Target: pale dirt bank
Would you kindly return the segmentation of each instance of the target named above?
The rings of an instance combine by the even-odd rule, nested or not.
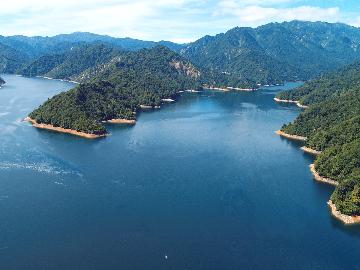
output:
[[[306,109],[307,108],[309,108],[309,106],[303,105],[298,102],[300,101],[290,100],[281,100],[283,99],[274,98],[275,101],[281,103],[293,103],[297,105],[298,107]]]
[[[311,171],[313,175],[315,180],[321,182],[336,186],[338,185],[338,182],[329,178],[326,178],[322,176],[316,171],[315,166],[316,165],[312,164],[309,166]]]
[[[300,148],[305,152],[315,155],[317,155],[321,154],[321,151],[318,151],[308,147],[304,146]]]
[[[328,204],[331,210],[331,214],[336,218],[343,222],[343,223],[347,225],[356,224],[360,224],[360,216],[351,216],[343,214],[338,210],[337,209],[335,204],[330,200],[329,199]],[[336,186],[338,185],[338,182],[334,180],[320,176],[316,170],[314,164],[310,164],[310,169],[314,176],[314,179],[320,182]]]
[[[167,102],[172,103],[170,102],[175,102],[175,100],[170,98],[164,98],[166,99],[161,99],[162,102]]]
[[[144,110],[159,109],[160,109],[160,106],[154,106],[144,105],[140,105],[140,108]]]
[[[35,121],[36,120],[29,118],[31,117],[27,117],[23,120],[32,123],[33,126],[37,128],[42,129],[50,130],[62,133],[66,133],[78,136],[89,139],[94,139],[107,136],[109,134],[102,134],[100,135],[87,133],[74,130],[70,129],[60,128],[62,127],[56,127],[52,125],[48,124],[40,124]]]
[[[337,209],[335,204],[330,200],[329,200],[327,204],[328,204],[331,210],[331,214],[336,218],[343,222],[344,224],[349,225],[356,224],[360,224],[360,216],[351,216],[343,214],[339,211]]]
[[[134,125],[136,124],[136,120],[122,119],[109,119],[111,120],[104,121],[102,121],[106,123],[117,124],[129,124]]]
[[[307,138],[302,136],[296,135],[292,135],[284,132],[280,130],[279,130],[275,132],[277,133],[275,134],[277,134],[283,137],[294,140],[302,141],[306,141],[307,139]]]
[[[216,90],[221,91],[228,92],[233,90],[238,91],[252,92],[257,90],[258,89],[244,88],[229,87],[225,87],[223,88],[219,87],[207,86],[209,87],[204,87],[204,89],[212,90]]]

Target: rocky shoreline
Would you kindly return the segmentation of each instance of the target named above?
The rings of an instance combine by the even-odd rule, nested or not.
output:
[[[315,166],[314,164],[310,164],[310,166],[309,166],[311,171],[313,175],[315,180],[320,182],[329,184],[335,186],[339,185],[338,184],[338,182],[329,178],[326,178],[322,176],[316,171]]]
[[[327,204],[328,204],[331,210],[332,217],[333,216],[347,225],[360,224],[360,216],[352,216],[346,215],[337,210],[336,206],[330,199]],[[321,176],[316,170],[314,164],[310,164],[310,169],[316,181],[336,186],[340,183],[332,179]],[[303,141],[307,141],[307,138],[301,136],[288,134],[280,130],[275,132],[279,135],[284,137],[288,139]],[[293,103],[302,108],[308,108],[308,106],[302,105],[297,101],[291,100],[283,100],[276,98],[273,99],[277,102]],[[315,155],[321,154],[321,151],[316,150],[302,145],[301,149],[305,152]]]
[[[104,123],[117,124],[125,124],[134,125],[136,124],[136,120],[126,119],[109,119],[111,120],[103,121]]]
[[[43,76],[37,76],[35,77],[49,80],[54,80],[67,82],[75,84],[79,84],[81,83],[76,81],[64,79],[57,79],[49,77]]]
[[[343,214],[338,210],[337,209],[335,204],[330,200],[329,200],[327,204],[329,205],[331,212],[332,215],[336,218],[343,222],[343,223],[347,225],[360,224],[360,216],[351,216]]]
[[[226,92],[233,91],[233,90],[237,91],[252,92],[257,90],[258,89],[246,88],[229,87],[220,88],[222,87],[205,86],[204,85],[204,89],[212,90],[216,90]]]
[[[336,218],[343,222],[343,223],[347,225],[356,224],[360,224],[360,216],[352,216],[346,215],[337,210],[336,206],[330,199],[327,204],[328,204],[331,210],[331,214]],[[316,170],[314,164],[310,164],[310,169],[313,175],[315,180],[324,183],[336,186],[338,185],[338,182],[329,178],[322,177]]]
[[[35,127],[40,129],[44,129],[58,132],[63,133],[65,133],[78,136],[89,139],[96,139],[98,138],[107,136],[109,134],[94,134],[77,131],[75,130],[58,127],[48,124],[40,124],[38,123],[33,119],[29,117],[26,117],[23,121],[29,122]]]
[[[288,139],[290,139],[300,141],[306,141],[307,139],[307,137],[300,136],[298,135],[294,135],[286,133],[280,130],[279,130],[275,132],[277,133],[275,134],[277,134]]]
[[[140,105],[140,108],[143,110],[160,109],[160,106],[156,106],[144,105]]]
[[[303,105],[298,102],[300,101],[291,100],[287,100],[279,99],[275,97],[274,99],[276,102],[283,103],[291,103],[295,104],[299,107],[304,109],[309,108],[309,106]]]
[[[308,153],[315,155],[317,155],[321,154],[321,151],[318,151],[308,147],[304,146],[300,148],[305,152]]]

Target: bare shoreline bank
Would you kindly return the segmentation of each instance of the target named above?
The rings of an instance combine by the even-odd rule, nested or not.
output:
[[[96,139],[98,138],[107,136],[109,134],[94,134],[82,132],[70,129],[68,129],[60,127],[56,127],[52,125],[48,124],[40,124],[35,121],[36,120],[29,118],[31,117],[27,117],[22,121],[30,122],[33,126],[34,127],[41,129],[44,129],[58,132],[63,133],[65,133],[78,136],[89,139]]]
[[[351,216],[343,214],[338,210],[337,211],[336,205],[331,201],[333,200],[329,200],[327,203],[329,205],[331,212],[332,215],[336,218],[343,222],[345,225],[349,225],[360,224],[360,216]]]
[[[321,151],[318,151],[308,147],[304,146],[301,147],[301,148],[304,152],[309,153],[314,155],[318,155],[321,154]]]
[[[330,200],[329,200],[327,204],[328,204],[331,210],[331,212],[332,216],[343,222],[345,225],[360,224],[360,216],[350,216],[342,213],[338,210],[337,209],[335,204]],[[338,182],[329,178],[322,177],[316,170],[314,164],[310,164],[310,169],[313,175],[315,180],[323,183],[328,184],[335,186],[339,184]]]
[[[314,164],[310,164],[310,166],[309,166],[311,171],[313,175],[315,180],[320,182],[329,184],[335,186],[339,185],[338,184],[338,182],[329,178],[326,178],[322,176],[316,171],[315,166]]]
[[[330,206],[332,216],[344,223],[346,225],[360,224],[360,216],[352,216],[346,215],[337,210],[336,206],[330,199],[328,202],[329,208]],[[329,184],[333,186],[337,186],[339,183],[336,181],[332,179],[323,177],[316,171],[314,163],[309,166],[310,167],[310,171],[312,172],[314,179],[315,180],[322,183]],[[296,140],[306,141],[306,139],[308,138],[295,135],[288,134],[280,130],[276,132],[277,134],[286,138]],[[320,154],[322,152],[304,146],[300,148],[306,152],[316,155]]]
[[[136,120],[126,119],[109,119],[111,120],[103,121],[103,123],[118,124],[125,124],[134,125],[136,124]]]
[[[307,137],[305,137],[297,135],[292,135],[284,132],[280,130],[279,130],[275,132],[277,133],[275,134],[277,134],[288,139],[290,139],[300,141],[306,141],[307,139]]]
[[[233,91],[233,90],[237,91],[252,92],[258,90],[256,89],[248,88],[244,88],[228,87],[221,88],[221,87],[206,86],[206,87],[204,86],[204,89],[210,90],[214,90],[226,92]]]
[[[80,84],[80,82],[70,80],[62,79],[57,79],[49,77],[43,76],[36,76],[36,78],[41,78],[49,80],[54,80],[67,82],[75,84]]]
[[[291,103],[295,104],[299,107],[304,109],[309,108],[309,106],[303,105],[298,102],[300,101],[291,100],[287,100],[279,99],[275,97],[274,99],[276,102],[283,103]]]

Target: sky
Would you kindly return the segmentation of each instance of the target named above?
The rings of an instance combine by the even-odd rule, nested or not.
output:
[[[236,26],[249,26],[254,27],[271,22],[280,22],[294,20],[341,22],[360,27],[360,0],[223,0],[107,0],[8,0],[0,4],[0,35],[52,36],[62,33],[70,33],[78,31],[83,31],[110,35],[116,37],[129,37],[147,40],[168,40],[181,43],[193,41],[205,35],[212,35],[224,32]]]

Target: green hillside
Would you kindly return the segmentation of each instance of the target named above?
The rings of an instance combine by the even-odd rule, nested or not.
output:
[[[359,83],[360,65],[357,63],[333,73],[325,75],[320,78],[307,82],[300,88],[286,92],[280,93],[277,97],[300,100],[303,104],[310,104],[309,108],[300,114],[298,118],[293,122],[283,126],[282,130],[286,133],[308,137],[307,146],[316,150],[323,151],[316,159],[315,166],[320,175],[336,180],[340,183],[331,197],[333,201],[341,212],[350,215],[360,215],[360,195],[359,191],[360,185],[360,87]]]
[[[142,105],[154,107],[160,105],[163,98],[175,97],[180,90],[192,89],[200,87],[199,79],[200,73],[193,65],[175,53],[164,47],[159,46],[152,49],[144,49],[137,52],[129,52],[114,59],[102,67],[89,82],[83,84],[67,92],[62,93],[50,99],[28,116],[38,122],[71,129],[88,133],[99,134],[107,132],[101,121],[117,118],[134,119],[134,113]]]

